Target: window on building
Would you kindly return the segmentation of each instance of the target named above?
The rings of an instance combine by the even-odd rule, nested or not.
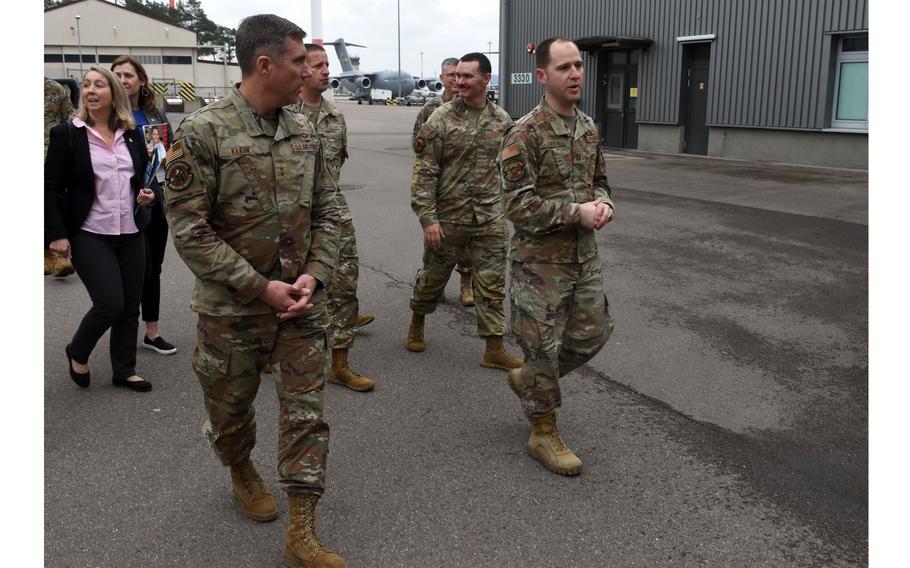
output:
[[[860,36],[843,36],[837,41],[836,64],[831,123],[833,128],[868,130],[868,34]]]
[[[44,54],[44,63],[58,63],[63,62],[63,58],[62,54]]]
[[[173,65],[171,64],[181,65],[192,65],[192,60],[191,56],[170,56],[166,55],[162,57],[163,64]]]
[[[114,62],[114,60],[119,56],[117,55],[111,55],[102,54],[98,55],[99,63],[107,63],[109,64]]]
[[[78,63],[80,59],[79,53],[75,54],[64,54],[64,62],[74,62]],[[82,63],[95,63],[96,61],[94,54],[82,54]]]
[[[162,64],[162,57],[159,55],[136,55],[137,60],[144,65],[151,64]]]

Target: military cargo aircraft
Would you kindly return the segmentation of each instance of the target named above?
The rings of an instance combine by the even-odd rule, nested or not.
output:
[[[353,93],[353,98],[359,102],[366,101],[372,104],[376,97],[372,96],[377,92],[390,93],[391,98],[398,98],[406,96],[416,89],[428,89],[433,92],[442,90],[444,85],[436,78],[425,79],[416,77],[402,71],[400,82],[397,70],[386,70],[366,73],[354,70],[346,46],[365,47],[366,46],[345,42],[342,37],[332,42],[324,42],[334,47],[343,72],[330,79],[331,88],[336,88],[340,84]]]

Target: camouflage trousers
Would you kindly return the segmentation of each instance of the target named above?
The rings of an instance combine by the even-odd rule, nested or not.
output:
[[[503,305],[505,293],[505,269],[507,240],[506,225],[502,218],[480,225],[461,225],[442,222],[441,226],[445,235],[439,250],[434,250],[424,243],[423,267],[418,271],[410,305],[412,312],[419,314],[428,314],[434,311],[462,250],[467,248],[473,272],[473,285],[478,332],[480,337],[503,336],[505,331]]]
[[[463,276],[468,277],[472,276],[472,267],[469,248],[466,246],[459,251],[457,265],[456,263],[455,270]]]
[[[234,465],[248,458],[256,442],[256,424],[253,403],[258,391],[262,369],[273,356],[280,364],[280,377],[276,377],[276,388],[280,405],[278,455],[278,469],[281,486],[287,491],[323,494],[325,483],[325,471],[329,440],[329,427],[323,417],[325,380],[329,367],[327,327],[324,292],[318,291],[314,298],[314,307],[303,316],[282,321],[272,314],[245,316],[211,316],[200,314],[197,329],[197,345],[193,355],[192,366],[200,382],[209,419],[205,429],[206,436],[223,465]]]
[[[354,339],[354,329],[359,311],[359,302],[357,296],[357,290],[359,274],[359,262],[354,228],[352,220],[341,223],[339,251],[332,280],[327,286],[328,298],[328,307],[331,320],[331,328],[332,348],[348,349],[352,346]]]
[[[510,296],[511,306],[511,327],[524,354],[522,404],[527,417],[539,417],[551,413],[562,404],[558,379],[590,360],[599,352],[612,333],[613,323],[609,313],[609,306],[602,284],[602,267],[598,257],[582,263],[531,263],[513,262]]]

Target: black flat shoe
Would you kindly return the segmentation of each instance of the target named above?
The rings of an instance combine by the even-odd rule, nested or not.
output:
[[[81,388],[88,388],[90,384],[90,373],[77,373],[73,368],[72,363],[73,359],[70,353],[70,345],[65,346],[65,352],[68,359],[68,366],[70,378]]]
[[[113,379],[112,382],[114,386],[127,388],[139,392],[147,392],[152,390],[152,384],[144,379],[137,381],[130,381],[126,379]]]

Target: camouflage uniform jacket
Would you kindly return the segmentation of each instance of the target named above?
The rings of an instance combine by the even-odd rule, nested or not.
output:
[[[506,211],[515,228],[510,251],[512,260],[524,262],[582,263],[598,255],[593,231],[580,226],[579,204],[594,200],[613,206],[596,128],[591,118],[576,108],[575,132],[569,132],[563,120],[543,98],[539,105],[515,123],[506,134],[499,157]]]
[[[314,125],[319,135],[327,171],[331,176],[334,186],[340,189],[340,172],[341,168],[348,157],[347,147],[346,124],[343,114],[327,100],[323,99]],[[352,219],[344,197],[339,190],[338,196],[340,208],[341,222],[350,222]],[[300,101],[293,106],[293,110],[309,118],[311,117],[310,110],[312,108]]]
[[[420,128],[429,118],[436,109],[458,96],[455,92],[451,97],[445,99],[445,95],[442,96],[429,98],[419,112],[415,121],[412,133],[412,149],[416,149],[416,145],[417,135]]]
[[[437,109],[419,130],[415,146],[417,157],[411,180],[411,205],[424,227],[441,221],[464,225],[479,225],[503,217],[502,195],[496,163],[496,158],[503,135],[512,122],[508,113],[488,100],[477,124],[473,124],[464,102],[460,97]]]
[[[192,310],[208,315],[229,316],[273,313],[275,309],[257,298],[271,279],[290,283],[305,272],[324,284],[330,279],[337,253],[339,228],[336,189],[319,182],[323,167],[319,139],[308,119],[285,108],[279,110],[275,136],[267,134],[254,111],[236,88],[226,97],[191,114],[183,122],[168,153],[166,164],[165,201],[175,248],[197,278],[192,299]]]
[[[57,81],[44,77],[44,153],[46,158],[49,141],[49,135],[51,128],[60,122],[69,120],[75,112],[68,95],[66,88]]]

